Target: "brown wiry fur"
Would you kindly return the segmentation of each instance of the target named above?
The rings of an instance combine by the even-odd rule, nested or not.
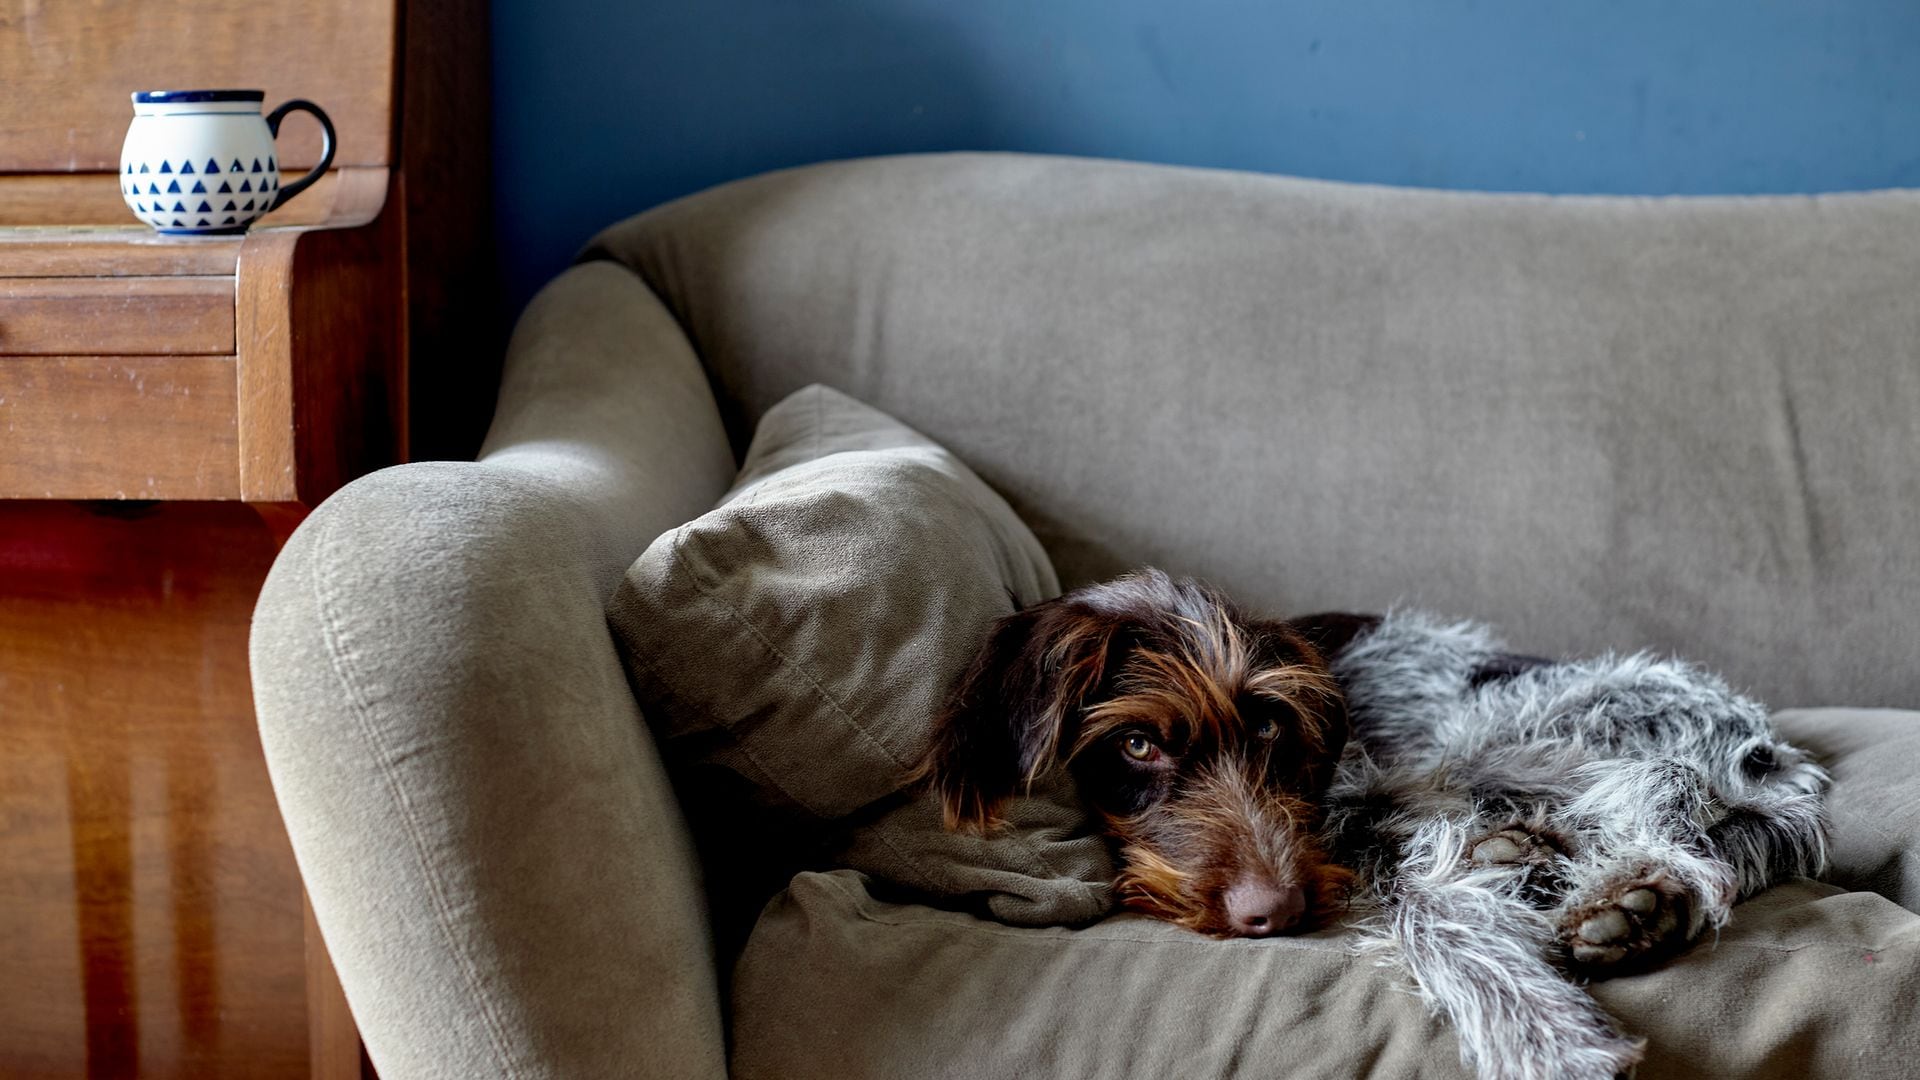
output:
[[[1151,570],[1080,590],[1001,620],[940,718],[921,775],[942,797],[950,827],[991,828],[999,805],[1051,767],[1066,765],[1117,848],[1123,866],[1116,888],[1127,908],[1222,937],[1238,933],[1226,910],[1226,890],[1247,879],[1304,890],[1309,912],[1292,929],[1314,926],[1342,907],[1352,874],[1330,862],[1315,838],[1317,806],[1348,735],[1345,704],[1321,654],[1307,637],[1288,624],[1247,619],[1210,589]],[[1139,736],[1152,742],[1149,761],[1123,752]]]

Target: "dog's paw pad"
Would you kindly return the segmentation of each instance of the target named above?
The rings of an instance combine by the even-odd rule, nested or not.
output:
[[[1632,929],[1624,912],[1617,909],[1605,909],[1583,922],[1578,929],[1578,936],[1588,942],[1601,943],[1610,943],[1627,937]]]
[[[1472,845],[1468,857],[1473,865],[1499,865],[1544,862],[1560,854],[1559,849],[1548,839],[1518,826],[1502,829],[1481,838]]]
[[[1593,977],[1611,974],[1669,956],[1684,945],[1689,901],[1684,890],[1661,874],[1636,875],[1613,881],[1582,900],[1569,905],[1560,919],[1562,941],[1572,962]]]
[[[1650,914],[1659,906],[1659,897],[1652,889],[1639,888],[1631,890],[1620,897],[1618,903],[1621,908],[1643,916]]]
[[[1604,966],[1617,964],[1626,958],[1628,951],[1624,945],[1598,945],[1582,943],[1571,946],[1570,953],[1574,960],[1584,966]]]

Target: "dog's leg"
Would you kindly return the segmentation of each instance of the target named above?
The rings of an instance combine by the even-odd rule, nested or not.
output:
[[[1547,916],[1516,895],[1521,863],[1473,862],[1470,829],[1452,820],[1431,821],[1413,835],[1387,897],[1375,947],[1394,957],[1411,974],[1424,1001],[1451,1021],[1460,1039],[1463,1062],[1489,1080],[1609,1080],[1630,1070],[1641,1058],[1644,1042],[1623,1035],[1585,992],[1568,981],[1547,958],[1555,943],[1555,928]]]
[[[1715,854],[1709,830],[1721,811],[1702,768],[1679,757],[1645,760],[1604,760],[1584,767],[1585,790],[1557,815],[1555,824],[1574,840],[1567,896],[1553,916],[1571,967],[1593,978],[1640,968],[1679,952],[1705,929],[1724,925],[1739,891],[1739,870]]]

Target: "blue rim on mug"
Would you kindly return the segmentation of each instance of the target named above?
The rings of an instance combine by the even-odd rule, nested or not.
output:
[[[211,90],[164,90],[133,92],[132,99],[135,104],[170,104],[216,102],[264,102],[264,90],[215,89]]]

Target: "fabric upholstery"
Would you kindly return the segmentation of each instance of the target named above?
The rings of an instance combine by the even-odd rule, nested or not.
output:
[[[301,524],[274,566],[259,603],[251,648],[256,705],[274,785],[318,921],[374,1064],[387,1080],[426,1077],[590,1078],[631,1076],[642,1061],[666,1076],[720,1077],[724,1070],[722,1009],[699,876],[682,816],[624,677],[602,614],[620,574],[652,536],[705,510],[730,482],[734,465],[697,360],[664,310],[628,271],[605,263],[571,270],[542,293],[523,317],[509,353],[498,415],[479,463],[421,463],[372,474],[342,491]]]
[[[876,900],[857,873],[804,874],[764,914],[735,975],[733,1073],[740,1078],[1051,1077],[1178,1076],[1462,1077],[1456,1039],[1386,972],[1350,952],[1351,931],[1336,929],[1300,937],[1218,942],[1140,917],[1122,914],[1083,930],[1018,929],[960,914]],[[1776,887],[1737,907],[1730,926],[1653,972],[1592,984],[1600,1003],[1650,1046],[1639,1080],[1709,1075],[1730,1080],[1891,1080],[1911,1075],[1920,1047],[1912,1010],[1920,999],[1920,915],[1876,893],[1803,880]],[[1920,713],[1821,710],[1784,718],[1791,738],[1824,749],[1835,778],[1837,881],[1853,887],[1865,868],[1911,853],[1916,835],[1910,779],[1901,816],[1876,824],[1859,817],[1890,776],[1920,774]]]
[[[679,785],[700,808],[729,824],[707,847],[714,856],[781,858],[757,840],[773,834],[787,850],[820,836],[820,858],[941,896],[984,903],[1003,920],[1040,924],[1090,920],[1107,910],[1112,869],[1102,840],[1088,831],[1069,786],[1013,807],[1012,828],[991,837],[956,836],[943,829],[932,797],[902,792],[927,746],[932,717],[996,617],[1058,594],[1057,580],[1042,548],[1003,500],[947,451],[891,418],[826,386],[801,389],[764,415],[734,487],[715,509],[655,539],[629,569],[607,612],[631,680],[670,761],[683,770],[702,763],[724,767],[746,784],[717,783],[704,773]],[[741,814],[702,796],[712,790],[755,797],[764,815]],[[750,899],[753,912],[785,879]]]
[[[482,461],[403,466],[349,485],[295,532],[261,595],[252,650],[262,741],[315,911],[375,1063],[385,1077],[719,1076],[727,1048],[703,886],[689,834],[602,617],[621,574],[652,539],[711,508],[760,414],[798,387],[825,381],[872,403],[953,450],[1014,505],[1071,585],[1144,561],[1208,577],[1257,608],[1280,612],[1409,604],[1491,620],[1542,653],[1667,647],[1710,663],[1773,704],[1913,705],[1920,700],[1920,467],[1920,194],[1661,200],[1446,194],[1066,159],[956,155],[845,163],[771,175],[690,198],[612,229],[522,317]],[[904,1075],[1034,1074],[1254,1072],[1279,1053],[1287,1074],[1456,1075],[1450,1035],[1321,938],[1217,946],[1133,920],[1082,930],[1026,930],[870,899],[832,875],[805,879],[771,910],[733,988],[734,1065],[745,1075],[802,1075],[823,1053]],[[1649,1075],[1675,1074],[1727,1046],[1730,1076],[1765,1052],[1789,1076],[1803,1051],[1831,1075],[1874,1077],[1882,1054],[1914,1057],[1907,916],[1883,899],[1798,886],[1747,905],[1716,951],[1600,992],[1656,1043]],[[1835,790],[1835,881],[1916,905],[1912,733],[1903,713],[1845,713],[1788,731],[1876,781]],[[1713,992],[1741,1004],[1711,1017],[1738,1035],[1704,1043],[1684,1024]],[[1825,1068],[1849,1041],[1853,1069]]]
[[[1902,710],[1809,710],[1780,713],[1775,719],[1786,738],[1836,769],[1841,781],[1830,795],[1828,806],[1832,828],[1828,880],[1849,889],[1876,892],[1913,911],[1920,912],[1920,713]]]
[[[1037,532],[1068,587],[1144,562],[1205,578],[1264,611],[1380,610],[1396,602],[1490,621],[1544,654],[1585,655],[1607,648],[1673,650],[1705,662],[1772,705],[1914,706],[1920,694],[1920,444],[1920,192],[1744,198],[1561,198],[1407,190],[1103,161],[968,153],[867,160],[769,174],[694,196],[608,229],[591,252],[633,266],[671,306],[707,365],[735,440],[774,402],[807,382],[828,382],[916,427],[969,462]]]

